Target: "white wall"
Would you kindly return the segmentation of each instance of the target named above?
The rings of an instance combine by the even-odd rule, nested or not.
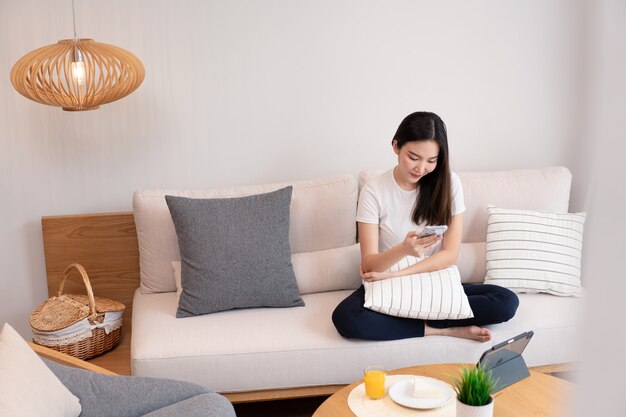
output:
[[[71,1],[28,0],[0,1],[0,9],[0,287],[0,321],[10,321],[24,336],[29,334],[27,320],[30,310],[47,296],[39,217],[44,215],[129,210],[133,189],[149,187],[204,187],[309,178],[390,165],[394,162],[389,143],[398,123],[407,114],[420,109],[438,112],[448,125],[454,170],[486,170],[572,164],[577,154],[571,149],[580,127],[579,109],[584,9],[583,2],[562,0],[421,1],[347,0],[319,1],[285,0],[248,1],[88,0],[77,1],[78,35],[118,45],[140,56],[146,68],[146,80],[133,95],[92,112],[72,113],[34,103],[17,94],[9,82],[12,64],[29,50],[72,36]]]
[[[586,105],[580,119],[584,120],[580,138],[578,158],[572,163],[578,174],[578,187],[588,191],[579,195],[580,202],[587,207],[589,213],[585,229],[585,261],[582,275],[593,278],[584,283],[588,291],[586,319],[581,334],[585,355],[580,378],[579,394],[574,408],[578,417],[596,416],[611,417],[624,417],[623,380],[626,370],[626,362],[623,357],[626,344],[623,307],[626,290],[624,275],[624,249],[626,245],[626,163],[626,2],[619,0],[588,0],[586,6],[588,42],[584,54],[586,64],[584,74],[586,90],[582,100]]]

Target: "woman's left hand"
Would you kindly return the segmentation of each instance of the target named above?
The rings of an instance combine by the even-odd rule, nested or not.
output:
[[[390,271],[378,272],[373,271],[365,273],[364,273],[362,268],[360,266],[360,275],[363,280],[367,282],[372,282],[386,279],[391,278],[395,276],[395,273]]]

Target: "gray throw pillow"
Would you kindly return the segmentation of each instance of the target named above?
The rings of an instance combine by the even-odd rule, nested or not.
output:
[[[239,308],[303,306],[291,261],[289,237],[290,206],[292,190],[290,186],[270,193],[234,198],[195,199],[182,197],[165,196],[177,234],[181,257],[181,277],[182,291],[176,316],[180,318]]]

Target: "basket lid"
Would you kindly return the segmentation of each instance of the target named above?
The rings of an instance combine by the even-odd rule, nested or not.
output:
[[[52,297],[46,300],[31,313],[29,321],[32,328],[39,331],[57,331],[72,325],[90,316],[89,297],[85,295],[66,294],[64,295]],[[96,312],[100,318],[107,312],[115,312],[122,311],[126,308],[122,303],[102,297],[94,297]]]
[[[120,302],[106,298],[95,296],[95,304],[96,312],[98,313],[113,312],[122,311],[125,309],[125,305]],[[89,300],[87,295],[78,294],[67,294],[66,296],[80,303],[89,307]]]

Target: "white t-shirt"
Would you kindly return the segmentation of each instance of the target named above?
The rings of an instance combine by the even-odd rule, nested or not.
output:
[[[401,188],[397,183],[392,169],[367,182],[361,191],[359,198],[356,218],[357,222],[379,225],[379,252],[384,252],[403,241],[410,230],[420,231],[428,224],[424,222],[418,225],[413,222],[412,217],[419,189],[408,191]],[[451,176],[452,196],[452,216],[464,213],[465,208],[461,181],[456,174],[452,172]],[[438,251],[441,246],[441,241],[429,250],[428,255]]]

